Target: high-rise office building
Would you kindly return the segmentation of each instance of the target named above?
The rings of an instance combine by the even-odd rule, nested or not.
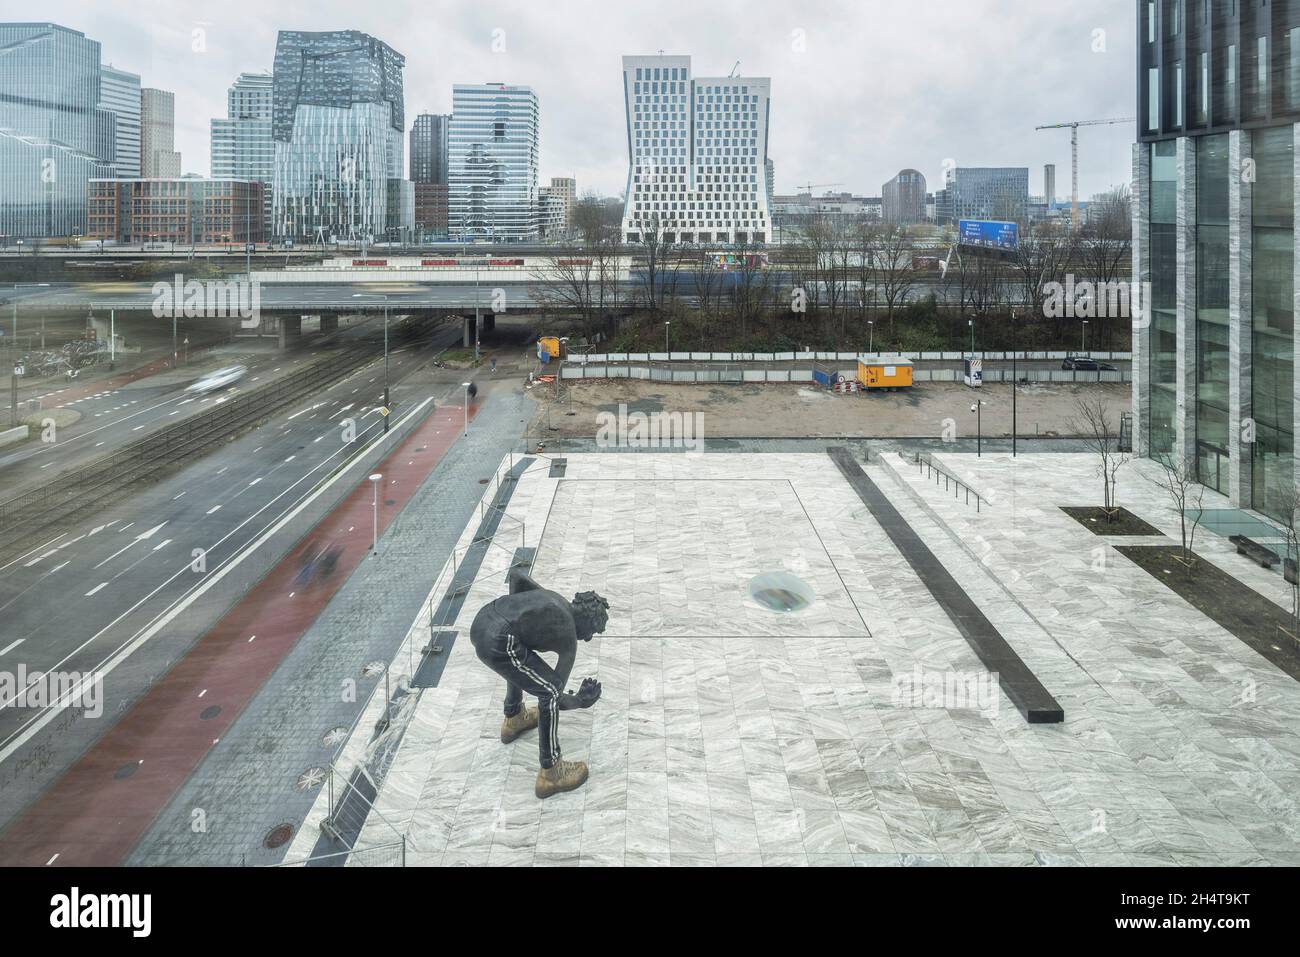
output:
[[[211,119],[210,129],[210,161],[212,178],[216,180],[256,181],[263,183],[264,221],[270,223],[272,211],[272,187],[275,154],[271,131],[272,122],[273,80],[269,73],[241,73],[227,93],[227,117]]]
[[[431,183],[447,185],[448,180],[448,135],[451,116],[447,115],[423,113],[415,118],[410,133],[410,178],[415,183]]]
[[[386,43],[359,31],[310,32],[282,31],[278,35],[273,72],[273,231],[276,236],[312,241],[398,238],[389,236],[389,209],[404,207],[400,196],[390,205],[389,183],[402,180],[404,169],[404,110],[403,77],[405,58]]]
[[[940,221],[953,222],[964,220],[1023,221],[1027,215],[1029,168],[993,168],[957,167],[948,171],[945,187],[936,197],[939,207]]]
[[[139,75],[115,68],[110,65],[103,65],[101,69],[101,107],[115,115],[115,175],[124,178],[140,177],[141,173],[141,80]]]
[[[1289,521],[1300,467],[1294,441],[1300,412],[1296,310],[1297,141],[1300,137],[1300,5],[1280,2],[1192,4],[1161,0],[1136,3],[1138,141],[1133,158],[1133,278],[1141,291],[1141,311],[1132,319],[1134,439],[1137,452],[1193,466],[1201,483],[1227,496],[1231,505]]]
[[[692,77],[690,56],[657,56],[623,57],[623,86],[628,136],[629,164],[622,232],[627,242],[640,242],[644,233],[656,232],[661,242],[766,242],[770,231],[770,198],[767,180],[768,125],[770,106],[770,79],[747,77]]]
[[[887,222],[903,225],[917,224],[925,220],[925,209],[927,189],[925,177],[919,172],[913,169],[904,169],[882,187],[882,218]]]
[[[101,47],[83,34],[52,23],[4,23],[0,25],[0,177],[0,242],[24,238],[63,237],[85,234],[87,223],[86,202],[87,182],[94,177],[112,175],[116,161],[116,118],[101,106]]]
[[[141,176],[145,178],[178,178],[181,174],[181,154],[175,151],[174,127],[175,123],[174,93],[168,91],[144,87],[141,91],[140,122]]]
[[[449,225],[452,236],[489,237],[508,241],[534,239],[539,235],[539,188],[538,184],[540,137],[538,99],[532,88],[496,83],[453,86],[453,111],[449,135]]]

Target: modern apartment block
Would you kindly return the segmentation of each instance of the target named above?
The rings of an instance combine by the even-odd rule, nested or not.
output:
[[[68,237],[85,234],[87,226],[86,202],[87,182],[92,178],[113,175],[116,161],[116,117],[101,106],[101,46],[81,33],[52,23],[0,23],[0,243],[27,238]]]
[[[1229,497],[1233,506],[1287,519],[1298,483],[1295,439],[1300,399],[1296,389],[1297,336],[1297,142],[1300,132],[1300,4],[1289,2],[1197,2],[1138,0],[1138,139],[1133,160],[1133,276],[1149,290],[1133,323],[1134,437],[1140,453],[1194,464],[1199,482]]]
[[[175,151],[175,113],[174,94],[169,91],[144,87],[141,91],[141,176],[145,178],[178,178],[181,174],[181,154]]]
[[[141,173],[141,79],[139,75],[115,68],[105,64],[101,69],[101,108],[111,112],[115,118],[115,148],[114,171],[116,176],[124,178],[139,177]]]
[[[622,230],[625,242],[640,243],[645,234],[657,235],[659,242],[766,243],[771,229],[767,158],[771,79],[748,77],[692,77],[690,56],[624,56],[623,77],[629,163]]]
[[[275,154],[271,131],[273,108],[273,77],[268,73],[241,73],[227,92],[227,117],[212,119],[210,125],[210,166],[212,179],[256,181],[263,183],[264,219],[269,223],[272,215],[272,188]]]
[[[410,133],[410,179],[416,183],[433,183],[446,185],[448,181],[448,138],[451,115],[422,113],[414,119]]]
[[[1022,221],[1026,218],[1029,196],[1029,171],[1027,167],[996,168],[958,167],[948,170],[945,187],[936,194],[937,218],[942,222],[953,223],[964,220]]]
[[[567,235],[573,227],[573,214],[576,201],[576,182],[573,178],[557,177],[551,179],[550,185],[540,189],[539,222],[541,235],[546,238],[558,238]]]
[[[410,133],[410,177],[414,184],[414,225],[417,234],[425,238],[441,238],[448,234],[448,178],[449,156],[448,140],[451,115],[423,113],[417,116],[413,122]]]
[[[403,179],[405,133],[403,83],[405,58],[386,43],[359,31],[312,32],[280,31],[274,61],[272,134],[274,149],[272,230],[275,236],[310,241],[380,239],[388,235],[388,212],[404,204],[389,201],[389,183]]]
[[[540,124],[538,98],[530,87],[491,83],[453,86],[453,110],[449,136],[449,226],[452,237],[487,237],[509,241],[536,239],[539,234],[539,184]]]
[[[262,182],[187,177],[172,179],[92,179],[88,185],[88,233],[90,237],[127,244],[160,243],[193,244],[262,242],[264,237]]]
[[[925,176],[914,169],[907,169],[902,171],[882,187],[882,216],[885,221],[902,225],[916,224],[925,221],[925,210],[927,190]]]

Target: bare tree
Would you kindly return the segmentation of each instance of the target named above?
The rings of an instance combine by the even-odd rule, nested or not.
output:
[[[643,277],[643,293],[645,307],[651,311],[656,311],[659,307],[666,246],[661,222],[658,213],[651,213],[648,218],[641,221],[638,242],[644,268]]]
[[[876,233],[876,240],[872,248],[874,276],[890,327],[890,336],[894,335],[894,318],[896,311],[906,303],[916,283],[917,277],[912,267],[912,242],[906,227],[894,224],[885,224]]]
[[[1131,266],[1132,223],[1131,214],[1131,196],[1128,186],[1120,186],[1108,192],[1091,204],[1087,224],[1081,234],[1078,253],[1078,258],[1099,296],[1129,273]],[[1116,321],[1105,323],[1108,345],[1113,345],[1113,337],[1117,328],[1127,334],[1128,327],[1126,323]],[[1118,316],[1108,316],[1113,320],[1118,320]]]
[[[1021,288],[1021,300],[1030,315],[1036,319],[1044,317],[1044,306],[1047,285],[1062,280],[1075,251],[1075,238],[1068,229],[1051,222],[1042,222],[1023,233],[1012,261],[1012,267]]]
[[[1117,511],[1116,499],[1117,471],[1129,461],[1129,455],[1118,450],[1118,435],[1106,401],[1099,397],[1087,397],[1077,400],[1075,407],[1078,418],[1070,423],[1072,430],[1083,436],[1084,445],[1098,457],[1098,473],[1104,484],[1103,506],[1108,522],[1112,521]]]
[[[1193,559],[1192,550],[1195,535],[1203,516],[1202,504],[1205,488],[1198,480],[1194,460],[1187,456],[1172,452],[1153,457],[1161,471],[1152,481],[1168,495],[1180,518],[1182,563],[1190,571]],[[1189,528],[1189,512],[1195,512]]]

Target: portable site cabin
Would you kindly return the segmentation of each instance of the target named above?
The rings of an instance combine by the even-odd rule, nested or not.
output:
[[[899,357],[861,356],[858,361],[858,382],[867,390],[910,388],[913,384],[913,364],[910,360]]]

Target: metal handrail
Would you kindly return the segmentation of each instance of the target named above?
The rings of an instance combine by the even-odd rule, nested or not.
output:
[[[965,493],[965,504],[970,506],[972,494],[974,496],[977,513],[981,511],[982,504],[989,504],[979,493],[960,479],[933,463],[931,457],[916,453],[914,460],[920,470],[926,472],[927,478],[933,476],[937,485],[941,476],[944,482],[945,492],[951,487],[954,491],[954,497],[959,499],[964,489]]]

